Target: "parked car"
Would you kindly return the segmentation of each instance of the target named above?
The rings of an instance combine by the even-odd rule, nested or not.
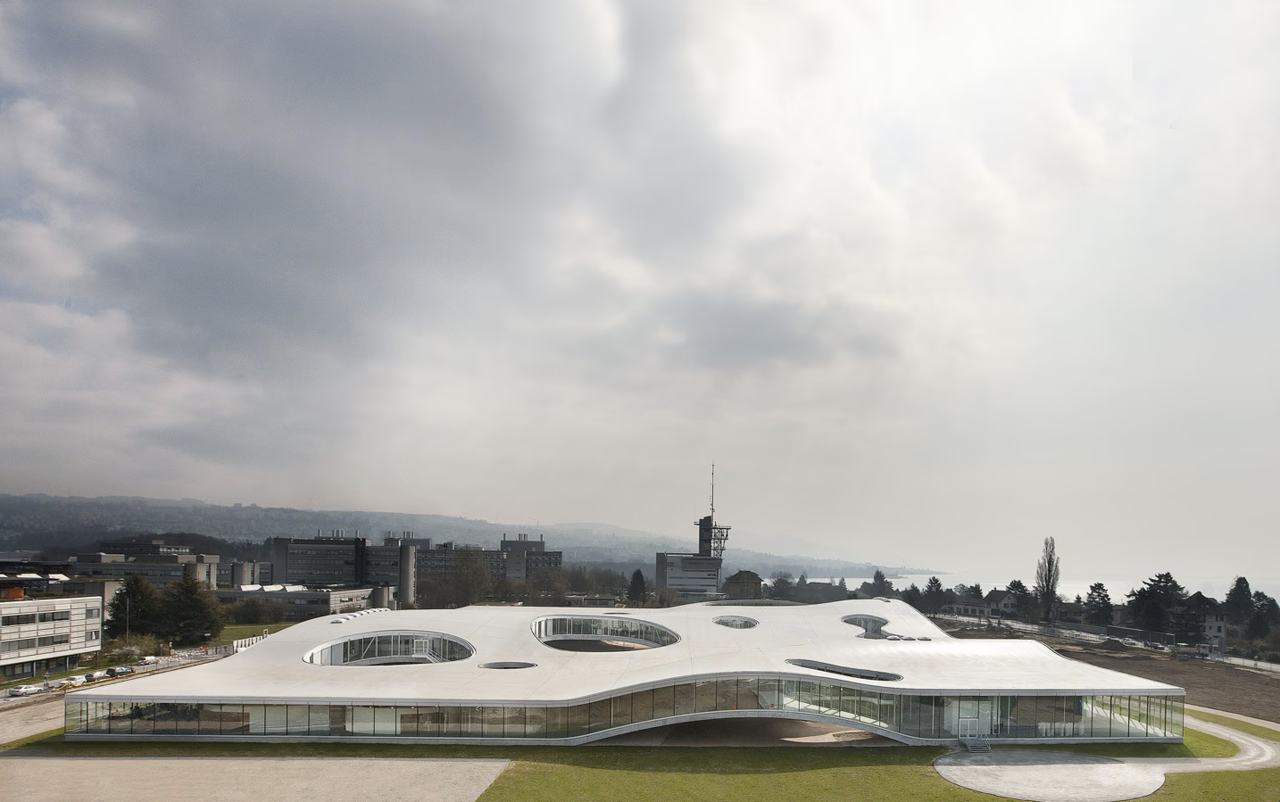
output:
[[[129,666],[117,666],[119,667],[109,668],[106,670],[109,676],[115,677],[119,677],[132,674],[134,673],[134,669]]]
[[[20,697],[34,695],[44,692],[44,687],[37,685],[19,685],[8,690],[8,695],[12,697]]]
[[[84,684],[89,680],[83,675],[72,675],[63,679],[59,686],[60,687],[66,686],[73,687],[77,687]]]
[[[159,663],[159,658],[154,656],[145,656],[140,658],[138,662],[139,666],[155,665]]]
[[[87,681],[91,682],[95,682],[112,678],[112,675],[106,669],[93,672],[88,676]]]

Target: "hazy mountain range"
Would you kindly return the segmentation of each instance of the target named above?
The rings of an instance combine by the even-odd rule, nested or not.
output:
[[[0,494],[0,549],[29,548],[42,542],[55,542],[60,536],[144,532],[192,532],[230,540],[261,541],[270,537],[308,537],[343,529],[348,537],[358,534],[380,544],[386,532],[410,532],[437,542],[454,541],[494,548],[502,537],[525,533],[531,538],[544,537],[548,549],[564,551],[564,564],[604,564],[623,570],[636,566],[651,572],[657,551],[681,552],[697,549],[694,536],[684,539],[600,523],[508,524],[441,515],[363,511],[305,510],[244,505],[222,506],[187,498],[177,500],[114,496],[90,498],[30,494],[21,496]],[[725,552],[725,575],[740,569],[752,570],[766,577],[777,571],[820,577],[865,578],[879,567],[891,576],[901,573],[922,573],[932,570],[825,558],[819,556],[781,555],[730,547]]]

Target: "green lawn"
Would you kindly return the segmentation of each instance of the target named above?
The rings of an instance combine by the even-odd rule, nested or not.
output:
[[[1225,716],[1205,713],[1198,711],[1187,711],[1188,716],[1224,726],[1267,740],[1280,743],[1280,730],[1260,726]]]
[[[229,645],[236,640],[262,635],[264,629],[273,634],[293,625],[290,622],[264,625],[226,625],[218,638],[211,642],[211,646]]]
[[[670,748],[592,746],[582,747],[507,747],[308,743],[295,744],[66,742],[56,737],[28,744],[43,754],[92,757],[191,756],[446,758],[510,759],[513,763],[481,797],[481,802],[610,802],[651,802],[695,798],[707,802],[775,802],[779,799],[856,799],[860,802],[897,802],[905,799],[926,802],[993,802],[999,798],[959,788],[938,777],[930,763],[946,749],[921,747],[855,748]],[[1280,768],[1246,772],[1217,772],[1169,776],[1163,788],[1148,799],[1164,802],[1273,802],[1280,799]],[[1115,756],[1156,757],[1221,757],[1235,752],[1231,743],[1188,729],[1184,745],[1139,744],[1043,745],[1043,749]]]

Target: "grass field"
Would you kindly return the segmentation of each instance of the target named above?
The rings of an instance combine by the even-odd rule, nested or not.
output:
[[[1231,728],[1265,740],[1280,742],[1280,730],[1260,726],[1225,716],[1205,713],[1198,711],[1187,711],[1188,716],[1192,716],[1199,719]]]
[[[218,638],[211,642],[211,646],[229,645],[236,640],[262,635],[264,630],[273,634],[291,626],[290,622],[264,625],[226,625]]]
[[[28,745],[45,755],[99,757],[157,756],[170,757],[268,757],[497,758],[513,760],[512,765],[481,797],[481,802],[576,802],[580,800],[639,802],[692,798],[738,802],[776,802],[778,798],[849,799],[871,802],[908,799],[929,802],[975,802],[999,798],[956,787],[939,777],[930,764],[946,749],[913,747],[863,748],[806,748],[535,747],[428,746],[408,744],[357,744],[145,743],[63,742],[59,737],[41,741],[56,732],[28,740]],[[1171,776],[1162,789],[1149,799],[1170,802],[1232,802],[1280,799],[1280,769],[1246,772],[1222,772]],[[1211,757],[1234,751],[1233,744],[1189,730],[1186,745],[1135,744],[1044,746],[1050,750],[1137,757]]]

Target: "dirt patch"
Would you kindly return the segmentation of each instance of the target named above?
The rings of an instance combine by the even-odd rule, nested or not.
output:
[[[1280,674],[1254,671],[1229,664],[1203,660],[1178,660],[1171,655],[1128,646],[1112,641],[1096,644],[1027,635],[1050,646],[1065,657],[1093,665],[1184,688],[1187,692],[1187,703],[1280,723]],[[947,634],[960,638],[978,638],[991,637],[983,630],[957,630]]]
[[[1228,664],[1201,660],[1180,661],[1164,655],[1131,655],[1117,656],[1088,650],[1070,651],[1062,650],[1063,655],[1094,665],[1186,688],[1188,703],[1255,717],[1274,722],[1280,722],[1280,676],[1253,671]]]

